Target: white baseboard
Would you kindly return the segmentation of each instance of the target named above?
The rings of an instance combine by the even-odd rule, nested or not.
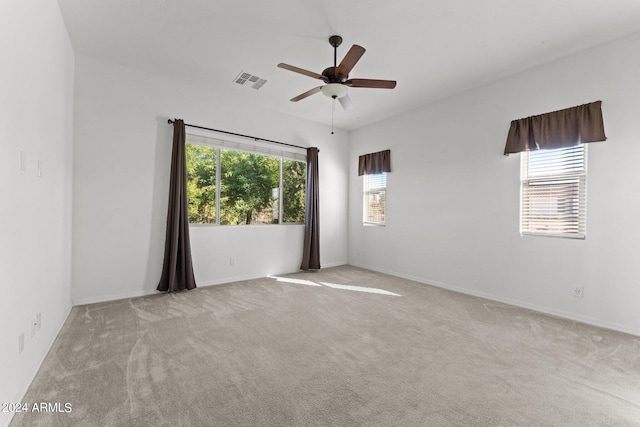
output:
[[[273,272],[266,274],[260,274],[240,276],[233,277],[229,278],[225,278],[217,280],[204,282],[198,282],[198,286],[201,287],[211,286],[249,280],[261,279],[270,275],[278,275],[291,274],[302,271],[297,269],[296,271],[284,272]],[[322,269],[345,265],[345,262],[340,262],[336,263],[328,263],[321,266]]]
[[[92,297],[73,299],[73,306],[84,305],[139,297],[156,294],[159,292],[155,289],[146,289],[142,290],[137,290],[133,291],[116,293]],[[197,281],[197,287],[204,287],[229,283],[248,280],[253,280],[265,277],[269,274],[289,274],[297,272],[295,271],[288,272],[274,272],[259,274],[240,275],[238,276],[226,277],[214,280],[204,281]],[[343,262],[335,262],[333,263],[322,264],[322,268],[329,268],[346,264]]]
[[[119,300],[123,299],[139,297],[143,296],[152,295],[159,292],[154,289],[152,290],[140,290],[110,294],[93,297],[83,298],[77,299],[73,298],[73,306],[77,306]]]
[[[350,265],[378,272],[432,286],[486,299],[511,305],[554,316],[595,326],[613,330],[636,336],[640,336],[640,330],[616,323],[594,318],[535,304],[478,291],[472,289],[455,286],[432,280],[427,279],[420,277],[409,275],[394,271],[382,269],[372,266],[355,263],[350,263]]]
[[[198,287],[205,287],[226,284],[243,281],[252,280],[263,278],[267,276],[267,274],[253,274],[251,275],[245,275],[229,277],[224,278],[215,280],[202,282],[198,282]],[[273,273],[276,274],[285,274],[283,273]]]
[[[70,305],[64,318],[64,319],[50,339],[47,345],[45,345],[38,358],[38,362],[36,367],[26,381],[23,382],[16,394],[14,402],[24,402],[24,398],[29,388],[36,376],[45,359],[52,347],[65,324],[74,306]],[[0,424],[4,427],[9,427],[15,413],[11,412],[6,420],[0,420]]]
[[[381,269],[375,266],[356,263],[350,263],[350,265],[414,281],[420,283],[486,299],[504,303],[563,318],[613,330],[633,335],[640,336],[640,330],[615,323],[535,304],[524,301],[508,298],[471,289],[452,285],[420,277],[405,274],[397,271]],[[73,306],[112,301],[121,299],[132,298],[156,294],[158,290],[152,289],[113,294],[97,297],[73,300]],[[198,282],[198,287],[205,287],[241,281],[260,279],[268,274],[252,274],[221,278],[217,280]],[[336,262],[323,264],[322,268],[329,268],[344,265],[346,263]],[[273,272],[272,274],[290,274],[296,272]]]

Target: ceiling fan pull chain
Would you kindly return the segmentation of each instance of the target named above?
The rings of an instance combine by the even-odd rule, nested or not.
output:
[[[335,108],[336,102],[336,96],[335,96],[333,97],[332,98],[332,132],[330,133],[334,134],[334,118],[335,112],[336,106]]]

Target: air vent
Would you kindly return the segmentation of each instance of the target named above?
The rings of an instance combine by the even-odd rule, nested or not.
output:
[[[235,83],[255,89],[259,89],[268,81],[259,77],[243,71],[242,70],[234,80]]]

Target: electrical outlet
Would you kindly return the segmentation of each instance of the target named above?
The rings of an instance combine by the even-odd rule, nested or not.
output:
[[[19,336],[19,354],[21,354],[23,352],[24,348],[24,333],[21,333]]]
[[[582,298],[584,295],[584,288],[580,286],[575,286],[574,288],[573,286],[573,291],[572,295],[575,297]]]
[[[37,330],[39,330],[41,328],[42,324],[42,318],[41,313],[37,313],[36,318]]]
[[[235,259],[232,257],[230,257],[229,261],[229,265],[232,266],[236,265],[235,264]]]

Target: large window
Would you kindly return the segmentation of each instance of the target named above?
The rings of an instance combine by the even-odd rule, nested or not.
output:
[[[370,174],[364,175],[364,183],[363,220],[364,224],[381,225],[385,224],[386,190],[387,173],[385,172],[378,174]]]
[[[304,222],[306,182],[306,163],[281,157],[192,143],[187,143],[186,148],[187,178],[189,213],[189,223],[194,224],[218,224],[225,225],[299,223]]]
[[[531,234],[564,237],[585,238],[586,222],[586,146],[582,144],[573,147],[535,151],[521,152],[521,213],[520,230],[521,234]]]

